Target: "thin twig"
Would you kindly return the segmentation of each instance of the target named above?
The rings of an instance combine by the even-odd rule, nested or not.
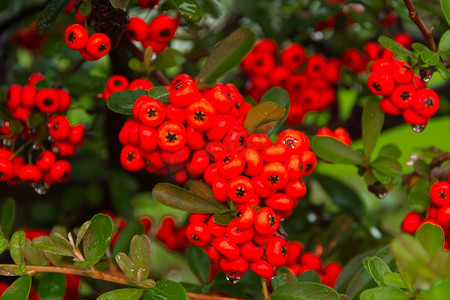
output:
[[[268,300],[270,299],[268,291],[267,283],[266,279],[265,279],[261,277],[262,291],[262,292],[264,296],[264,300]]]
[[[433,29],[428,29],[419,15],[414,6],[411,0],[404,0],[404,2],[409,12],[409,17],[417,26],[421,32],[428,46],[432,51],[436,52],[437,48],[434,40],[432,34]]]

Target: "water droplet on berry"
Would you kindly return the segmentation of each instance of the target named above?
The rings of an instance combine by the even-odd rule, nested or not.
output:
[[[425,129],[426,125],[411,125],[413,131],[419,133],[421,132]]]
[[[32,186],[35,192],[40,195],[44,195],[48,192],[48,188],[46,184],[42,182],[36,182],[38,183],[33,183]]]
[[[226,275],[226,278],[228,282],[232,284],[236,284],[239,283],[239,282],[241,278],[240,276],[228,275]]]
[[[378,198],[380,199],[384,199],[388,194],[387,190],[386,192],[378,194],[377,195]]]

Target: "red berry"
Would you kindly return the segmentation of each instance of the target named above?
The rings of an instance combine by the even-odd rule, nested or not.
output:
[[[276,189],[273,189],[268,187],[264,184],[263,183],[260,176],[256,176],[252,178],[252,182],[255,188],[255,193],[259,196],[263,198],[266,198],[271,196],[275,194],[276,193]]]
[[[139,149],[134,147],[130,145],[127,145],[122,148],[120,156],[120,162],[123,168],[130,171],[135,172],[139,171],[140,170],[144,167],[145,163],[140,153]]]
[[[35,98],[37,93],[37,89],[34,85],[30,85],[28,84],[23,87],[21,97],[21,106],[27,109],[33,109],[37,100]]]
[[[63,141],[69,138],[72,128],[72,127],[68,119],[63,115],[59,115],[50,119],[48,124],[49,128],[49,134],[53,139],[55,141]]]
[[[186,112],[185,108],[179,108],[169,103],[169,104],[166,105],[166,116],[167,120],[173,120],[178,121],[183,124],[187,124],[186,117]]]
[[[284,144],[290,149],[288,153],[291,155],[297,153],[297,154],[310,149],[310,143],[308,137],[302,132],[297,130],[291,129],[286,129],[278,135],[276,144]]]
[[[303,197],[306,193],[307,189],[305,183],[300,179],[298,180],[290,181],[286,186],[284,189],[285,193],[289,196],[294,199],[299,199]]]
[[[277,144],[265,148],[261,153],[261,156],[265,162],[285,162],[288,158],[289,156],[288,151],[293,148],[290,148],[284,144]]]
[[[302,163],[302,176],[307,176],[311,174],[315,167],[317,162],[317,159],[314,153],[313,152],[308,150],[303,153],[301,157]]]
[[[363,72],[365,71],[367,66],[367,62],[360,51],[357,49],[351,48],[345,50],[342,55],[343,64],[347,67],[353,71],[357,73]]]
[[[209,221],[208,222],[208,227],[210,232],[213,236],[218,237],[226,235],[227,227],[228,226],[218,224],[215,222],[213,217],[210,217]]]
[[[431,186],[430,195],[432,201],[435,205],[440,207],[446,205],[450,204],[450,183],[445,181],[440,181],[435,183]]]
[[[48,88],[44,88],[37,92],[36,97],[36,105],[38,109],[45,113],[53,113],[58,111],[59,110],[60,102],[60,98],[59,94],[56,90]]]
[[[256,176],[260,173],[260,171],[263,165],[263,161],[259,151],[250,148],[246,148],[244,151],[245,165],[244,170],[244,174],[245,174],[251,177]]]
[[[49,150],[44,150],[46,151],[42,151],[37,158],[35,163],[37,167],[38,168],[42,171],[44,172],[50,170],[51,167],[55,164],[56,160],[56,158],[53,152]]]
[[[251,241],[242,245],[241,246],[240,250],[242,258],[243,258],[249,262],[255,262],[261,259],[261,258],[264,253],[264,248],[256,245],[252,242]]]
[[[125,90],[128,88],[129,82],[127,78],[121,75],[112,75],[108,80],[106,84],[106,88],[112,93]]]
[[[245,160],[242,153],[230,154],[223,152],[217,161],[217,165],[218,173],[226,179],[231,179],[236,177],[240,175],[244,171],[245,165]]]
[[[306,56],[306,52],[304,47],[302,45],[295,43],[291,43],[287,45],[280,51],[280,58],[281,64],[291,69],[291,70],[295,70],[299,68],[304,64]]]
[[[132,17],[129,19],[129,23],[127,27],[125,32],[128,39],[138,41],[143,41],[148,38],[147,37],[149,33],[148,31],[148,27],[145,21],[138,17]]]
[[[395,115],[397,115],[402,114],[402,110],[397,107],[392,101],[390,97],[384,97],[380,102],[380,107],[382,111],[388,114]]]
[[[146,126],[151,127],[156,127],[160,125],[164,120],[166,116],[166,109],[164,104],[160,101],[152,98],[147,95],[144,95],[139,97],[135,103],[137,103],[136,112],[139,121]]]
[[[428,118],[434,115],[437,111],[439,107],[440,102],[439,97],[434,91],[430,89],[425,88],[416,92],[416,93],[413,99],[412,106],[413,110],[419,114],[423,116]]]
[[[184,147],[179,150],[175,151],[162,151],[160,152],[161,156],[162,159],[165,164],[171,165],[175,165],[183,163],[189,158],[191,152],[189,148],[186,146],[182,146]]]
[[[403,61],[399,60],[394,60],[392,64],[391,71],[393,77],[395,82],[398,84],[403,84],[403,85],[411,83],[412,80],[414,76],[414,72],[409,64]]]
[[[151,89],[154,85],[153,84],[150,80],[143,78],[137,78],[130,82],[129,86],[128,87],[129,90],[134,90],[138,89],[147,90]]]
[[[265,260],[262,259],[257,261],[250,264],[250,269],[259,276],[266,279],[270,279],[275,276],[274,267]]]
[[[256,213],[254,224],[255,229],[258,234],[261,235],[266,235],[271,234],[277,230],[279,226],[279,218],[271,208],[267,207],[264,207],[259,209]]]
[[[138,5],[142,8],[146,8],[151,9],[155,7],[159,2],[161,0],[138,0]]]
[[[4,181],[8,180],[12,178],[14,174],[14,167],[12,162],[7,158],[0,157],[0,181]]]
[[[239,276],[247,271],[249,266],[248,262],[240,256],[235,259],[226,259],[224,258],[219,261],[219,266],[222,271],[228,275],[235,276]]]
[[[65,33],[65,39],[66,43],[69,47],[70,48],[74,50],[79,50],[87,46],[89,38],[88,32],[84,26],[77,24],[73,24],[66,28]]]
[[[5,101],[8,108],[16,108],[20,106],[22,91],[23,88],[19,85],[15,84],[9,87],[6,93]]]
[[[403,110],[408,108],[411,107],[416,90],[412,84],[407,84],[409,85],[400,85],[396,86],[391,95],[390,98],[393,104],[397,107]]]
[[[320,258],[316,255],[312,253],[306,252],[305,252],[301,255],[300,260],[300,262],[301,264],[314,270],[317,271],[321,270],[322,266],[322,262]]]
[[[59,112],[63,112],[66,111],[69,107],[71,103],[71,97],[69,93],[64,89],[58,89],[57,91],[59,96],[60,102],[58,109]]]
[[[253,195],[254,195],[255,189],[251,181],[248,177],[244,176],[239,176],[234,178],[233,178],[228,182],[227,189],[227,195],[229,199],[237,203],[243,203],[248,202]]]
[[[189,241],[193,244],[197,246],[203,246],[207,245],[210,241],[211,239],[211,235],[210,233],[207,225],[203,223],[197,222],[199,223],[193,223],[189,224],[186,230],[186,236]]]
[[[212,128],[216,120],[217,112],[214,105],[206,99],[200,99],[194,101],[187,106],[186,111],[186,120],[189,125],[193,128],[202,131],[206,131]]]
[[[276,193],[276,194],[268,198],[264,202],[266,206],[271,208],[277,211],[287,211],[293,208],[296,204],[292,198],[285,193]]]
[[[292,265],[296,264],[299,260],[300,256],[303,251],[303,246],[300,242],[294,241],[290,242],[287,242],[287,258],[286,265]]]
[[[255,215],[255,211],[253,207],[249,206],[246,206],[238,210],[235,217],[235,221],[234,223],[237,229],[242,230],[246,230],[252,227],[254,222]]]
[[[284,188],[288,182],[289,178],[286,167],[283,163],[279,162],[274,162],[265,164],[262,169],[260,178],[262,183],[263,184],[270,189],[274,189],[275,190]]]
[[[42,178],[42,174],[41,170],[34,165],[30,164],[21,167],[18,175],[19,179],[23,182],[30,183],[35,183],[41,180]]]
[[[450,224],[450,204],[448,204],[443,206],[438,209],[437,220],[438,223],[443,226],[448,227]]]
[[[369,75],[367,84],[372,93],[376,95],[387,96],[391,94],[395,87],[395,83],[393,77],[388,72],[380,70],[375,70]]]
[[[430,119],[419,114],[414,110],[410,108],[403,111],[403,117],[406,122],[411,124],[412,125],[426,125],[428,122],[429,120]]]
[[[210,160],[205,150],[201,149],[203,150],[198,150],[193,152],[192,156],[186,163],[186,168],[190,175],[201,175],[205,172],[209,165],[210,161]]]
[[[148,27],[148,31],[150,39],[160,43],[166,43],[170,41],[174,37],[178,24],[176,19],[174,19],[167,15],[159,15],[153,19],[150,23]]]
[[[64,160],[58,160],[51,168],[49,171],[49,178],[55,183],[61,183],[69,179],[72,171],[72,169],[71,165],[68,161]]]
[[[108,53],[109,53],[111,47],[109,38],[106,34],[100,33],[95,33],[89,37],[89,39],[88,43],[86,47],[86,50],[88,54],[98,59],[104,56]]]
[[[244,230],[240,230],[235,227],[235,219],[234,219],[228,224],[227,229],[227,235],[229,239],[238,245],[244,244],[250,242],[253,238],[255,235],[255,231],[254,227],[250,227],[249,229]]]
[[[169,99],[170,103],[179,108],[183,108],[193,101],[198,92],[198,88],[193,80],[185,79],[174,86],[170,89],[169,94]]]
[[[310,56],[309,56],[307,60],[306,68],[305,72],[308,77],[315,78],[323,77],[324,76],[326,71],[327,61],[325,57],[319,54],[314,54]]]
[[[238,246],[228,238],[224,236],[220,237],[218,237],[215,239],[213,244],[215,249],[222,255],[226,258],[230,260],[232,260],[237,259],[240,255],[240,250]]]
[[[187,139],[187,133],[185,127],[180,122],[176,121],[166,121],[162,123],[158,129],[157,134],[156,140],[159,147],[164,150],[173,152],[179,150],[185,146]]]
[[[366,54],[369,61],[374,61],[378,59],[380,57],[381,53],[381,49],[380,45],[376,42],[371,41],[366,43],[364,49]]]
[[[263,39],[259,39],[255,44],[253,51],[258,52],[267,52],[273,54],[275,54],[277,50],[277,44],[274,40],[267,38],[261,38]]]
[[[280,237],[273,237],[270,243],[266,246],[265,251],[266,258],[267,260],[272,266],[279,267],[285,264],[287,260],[288,256],[287,255],[287,248],[286,241]]]

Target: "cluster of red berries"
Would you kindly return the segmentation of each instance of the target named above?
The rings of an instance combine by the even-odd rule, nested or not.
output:
[[[316,136],[327,136],[335,138],[340,141],[349,146],[351,145],[352,141],[351,137],[350,137],[348,132],[345,128],[339,127],[337,128],[333,131],[327,127],[323,127],[317,131]]]
[[[156,17],[148,24],[142,19],[138,17],[131,17],[125,32],[128,39],[140,42],[144,48],[152,47],[153,52],[158,53],[163,51],[175,34],[178,26],[178,22],[176,18],[172,18],[167,15],[160,15]]]
[[[355,19],[354,21],[353,15],[362,14],[365,8],[362,4],[352,3],[346,4],[346,0],[327,0],[326,4],[332,5],[339,4],[344,4],[341,9],[334,14],[324,19],[317,22],[315,27],[315,31],[318,32],[326,30],[331,28],[335,29],[337,23],[341,24],[347,28],[355,24]]]
[[[130,82],[127,78],[121,75],[112,75],[108,80],[102,94],[103,100],[107,101],[110,95],[116,92],[128,90],[134,90],[139,89],[148,90],[154,86],[150,80],[143,78],[139,78],[135,79]]]
[[[246,132],[242,125],[246,114],[250,108],[234,85],[229,84],[225,85],[220,84],[203,91],[199,91],[195,82],[189,76],[182,74],[174,78],[169,88],[169,100],[167,104],[146,95],[139,97],[133,105],[133,119],[126,121],[119,134],[119,141],[124,146],[121,153],[120,162],[125,169],[135,172],[144,169],[151,173],[166,174],[170,171],[175,181],[182,184],[190,178],[200,178],[206,170],[210,164],[211,156],[220,150],[224,150],[224,144],[230,149],[239,144],[240,133]]]
[[[5,181],[11,185],[17,184],[18,180],[34,185],[36,191],[46,191],[40,188],[44,185],[51,185],[64,182],[71,176],[71,165],[66,159],[58,159],[58,157],[65,157],[74,155],[76,149],[84,143],[84,126],[80,124],[72,126],[66,116],[59,114],[67,110],[71,102],[70,94],[66,90],[46,88],[39,90],[34,86],[36,82],[43,79],[43,74],[33,74],[27,84],[23,87],[17,84],[10,86],[6,94],[6,100],[7,110],[15,121],[19,122],[21,129],[19,133],[15,128],[10,128],[12,122],[5,122],[0,128],[2,143],[0,150],[0,181]],[[32,112],[42,115],[48,128],[45,132],[48,136],[48,141],[43,141],[41,136],[35,135],[39,127],[29,128],[29,117]],[[28,148],[28,163],[25,165],[25,159],[19,153]],[[45,150],[47,146],[50,150]]]
[[[367,84],[372,93],[383,97],[380,103],[381,109],[388,114],[397,115],[402,114],[405,121],[416,126],[424,126],[437,111],[439,107],[439,97],[433,90],[426,88],[426,83],[421,80],[420,77],[414,74],[413,70],[409,64],[401,60],[386,58],[381,58],[372,63],[369,69],[370,73]]]
[[[86,60],[97,60],[109,53],[111,47],[111,43],[109,38],[106,34],[99,32],[93,34],[89,36],[87,29],[83,26],[79,24],[72,24],[66,28],[65,33],[65,41],[69,48],[73,50],[79,50],[81,56]]]
[[[334,58],[328,59],[319,54],[314,54],[307,56],[305,49],[302,45],[295,43],[291,43],[285,46],[279,53],[279,63],[277,64],[276,60],[277,44],[273,40],[267,39],[263,39],[258,41],[254,48],[244,59],[241,64],[242,71],[249,77],[246,89],[248,94],[258,101],[269,88],[274,87],[282,87],[289,93],[290,103],[290,109],[286,122],[292,125],[297,125],[301,123],[306,113],[310,111],[321,111],[331,106],[335,101],[335,91],[333,86],[340,78],[340,68],[341,64],[338,58]]]
[[[402,231],[412,234],[414,234],[423,223],[431,223],[440,226],[444,233],[445,238],[444,247],[446,250],[450,249],[450,177],[448,181],[438,181],[431,186],[430,193],[431,202],[428,208],[425,219],[418,213],[413,211],[408,213],[405,217],[401,225]]]

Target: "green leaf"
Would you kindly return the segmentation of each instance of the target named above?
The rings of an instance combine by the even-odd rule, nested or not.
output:
[[[427,50],[420,53],[420,56],[425,63],[431,66],[435,66],[440,62],[440,58],[438,54],[435,52],[431,50]]]
[[[86,17],[90,15],[92,11],[92,5],[91,0],[83,0],[83,1],[80,5],[79,10],[81,14],[81,15]]]
[[[176,282],[169,280],[162,280],[157,282],[155,287],[149,289],[145,292],[144,297],[145,300],[149,299],[156,300],[187,300],[187,293],[183,286]]]
[[[55,236],[40,236],[33,239],[32,244],[33,247],[42,251],[58,255],[67,256],[74,256],[73,249],[71,245],[65,240]]]
[[[26,261],[33,265],[44,266],[48,265],[48,262],[46,257],[44,253],[36,248],[32,247],[31,242],[27,239],[26,239],[24,256],[25,256]]]
[[[136,267],[130,257],[124,253],[120,252],[115,256],[115,259],[119,267],[126,277],[135,282],[137,281],[138,275],[138,271]]]
[[[171,0],[171,1],[173,5],[180,13],[183,16],[188,20],[196,22],[200,21],[204,13],[202,8],[198,3],[196,0]]]
[[[271,295],[271,300],[286,300],[290,299],[305,300],[319,299],[324,300],[339,300],[339,295],[336,291],[329,287],[325,285],[316,283],[306,282],[295,282],[283,286],[275,290]]]
[[[405,295],[404,291],[400,289],[391,287],[380,287],[372,289],[371,289],[364,291],[361,295],[360,299],[363,300],[410,300],[409,296]]]
[[[300,282],[310,282],[321,283],[321,280],[319,276],[316,271],[312,270],[308,270],[308,271],[301,273],[296,276],[297,281]]]
[[[169,96],[169,92],[166,87],[162,86],[155,86],[148,91],[148,95],[154,99],[161,101],[166,104],[168,104]]]
[[[152,258],[152,249],[151,242],[148,236],[144,234],[139,235],[135,235],[131,241],[130,250],[130,255],[133,262],[137,269],[138,275],[138,282],[145,280],[149,276],[151,268]]]
[[[61,82],[62,85],[71,91],[76,91],[85,94],[97,95],[101,91],[103,90],[106,84],[106,80],[98,76],[94,76],[84,72],[77,73],[69,75],[63,78]]]
[[[429,223],[425,223],[419,227],[415,234],[415,238],[419,241],[428,253],[429,257],[433,257],[433,256],[438,250],[442,250],[444,245],[444,239],[445,241],[444,233],[442,227]]]
[[[13,233],[11,237],[10,244],[10,253],[13,260],[18,266],[19,264],[19,269],[17,270],[18,274],[23,273],[25,270],[25,263],[24,256],[26,239],[25,232],[22,230]]]
[[[191,212],[204,213],[217,213],[228,208],[216,201],[210,201],[195,194],[191,192],[181,188],[175,185],[167,183],[159,183],[155,185],[152,191],[152,197],[165,205],[175,208]]]
[[[246,117],[244,122],[244,126],[249,135],[254,132],[267,134],[275,125],[277,121],[281,120],[286,114],[286,109],[273,102],[269,101],[265,101],[259,103],[251,108]],[[267,125],[268,126],[262,126]]]
[[[284,117],[278,120],[278,121],[275,126],[272,127],[267,133],[268,137],[269,136],[277,132],[283,125],[284,124],[288,114],[290,107],[290,100],[289,95],[286,90],[283,89],[279,87],[273,87],[266,92],[261,99],[260,103],[261,102],[269,101],[275,103],[280,106],[284,108],[285,108],[285,112]]]
[[[351,148],[343,143],[334,138],[325,136],[316,136],[312,138],[311,145],[312,151],[319,157],[327,161],[335,163],[357,165],[363,165],[362,155]]]
[[[216,223],[222,225],[228,225],[234,218],[236,214],[236,210],[225,210],[227,211],[222,211],[218,213],[214,214],[213,218]]]
[[[27,300],[31,287],[31,283],[32,281],[30,276],[22,276],[17,279],[5,290],[0,298],[0,300]]]
[[[411,57],[415,57],[413,53],[412,53],[407,49],[387,36],[381,36],[378,38],[378,42],[384,47],[392,51],[397,54],[404,56]]]
[[[448,298],[450,294],[450,281],[434,281],[430,289],[422,291],[419,295],[418,299],[423,300],[448,300]]]
[[[147,91],[140,89],[136,90],[129,90],[116,92],[110,95],[106,103],[109,109],[117,113],[127,115],[132,115],[132,110],[134,103],[139,97],[147,94]]]
[[[177,66],[180,66],[184,64],[186,60],[183,54],[179,51],[171,48],[167,48],[166,50],[158,54],[156,58],[152,63],[153,66],[158,70],[162,70]]]
[[[75,245],[78,249],[78,247],[80,243],[84,237],[86,233],[86,232],[91,224],[91,221],[89,220],[84,223],[83,224],[79,229],[77,233],[76,241]]]
[[[419,159],[415,161],[413,166],[416,173],[422,177],[429,177],[430,175],[430,168],[427,162],[423,159],[420,159],[419,157]]]
[[[129,2],[129,0],[110,0],[111,5],[115,8],[118,9],[123,9],[127,7]]]
[[[441,7],[445,17],[449,25],[450,25],[450,2],[446,0],[441,0]]]
[[[204,182],[199,180],[193,180],[188,183],[188,185],[190,190],[197,195],[211,201],[215,201],[213,194],[213,192],[212,187],[208,185]]]
[[[222,8],[217,0],[200,0],[201,4],[201,5],[205,11],[205,12],[209,13],[216,18],[220,17],[223,13],[223,12]]]
[[[277,275],[271,280],[273,289],[275,290],[287,284],[297,282],[297,279],[294,273],[288,268],[284,266],[279,268]]]
[[[197,277],[203,285],[208,283],[210,272],[210,260],[203,248],[192,245],[188,245],[186,252],[187,259],[189,266],[192,271]]]
[[[256,37],[254,33],[248,28],[239,28],[223,40],[211,54],[202,68],[199,73],[197,82],[201,84],[211,84],[219,77],[239,63],[253,47]]]
[[[382,156],[391,157],[397,159],[399,159],[401,156],[401,152],[397,145],[393,144],[385,144],[380,150],[378,154],[378,156]]]
[[[97,214],[91,218],[91,224],[87,230],[85,236],[83,240],[83,253],[86,260],[85,262],[76,262],[75,265],[85,268],[91,266],[95,264],[102,258],[105,253],[106,249],[108,248],[113,231],[113,223],[111,219],[108,215],[102,214]]]
[[[386,286],[383,280],[383,276],[387,273],[391,273],[391,271],[388,265],[380,258],[376,256],[369,259],[368,264],[369,273],[370,273],[377,284],[381,287]]]
[[[445,56],[443,57],[447,59],[450,54],[450,30],[447,30],[442,36],[440,39],[438,47],[439,53],[441,56]]]
[[[36,26],[36,32],[38,35],[42,35],[46,33],[53,24],[58,16],[60,14],[70,1],[71,0],[50,0],[44,9],[40,14],[37,21]]]
[[[408,204],[412,210],[419,212],[424,212],[427,208],[430,202],[429,189],[430,191],[430,183],[428,179],[426,178],[422,178],[412,187],[408,194]]]
[[[98,297],[97,300],[139,300],[142,295],[144,291],[143,289],[125,288],[123,289],[116,289],[105,293]]]
[[[375,177],[377,180],[378,181],[384,185],[388,185],[392,180],[392,177],[388,175],[383,172],[376,169],[372,169],[372,172]]]
[[[120,252],[129,253],[130,249],[130,244],[134,236],[137,235],[142,234],[144,231],[144,227],[142,223],[135,219],[128,223],[126,227],[122,230],[121,230],[117,240],[115,244],[114,245],[112,252],[112,256],[114,256],[118,253]]]
[[[425,51],[428,51],[429,49],[428,47],[421,43],[418,43],[416,42],[412,44],[412,48],[418,52],[419,54]]]
[[[441,77],[445,80],[447,80],[449,77],[449,73],[447,68],[442,62],[438,62],[440,63],[436,64],[436,67]]]
[[[345,212],[358,216],[363,212],[364,208],[363,204],[360,198],[356,192],[351,188],[347,185],[342,182],[330,177],[322,175],[316,175],[317,178],[322,187],[325,191],[330,197],[332,201],[340,207]]]
[[[64,274],[54,273],[44,273],[42,277],[40,278],[38,287],[37,292],[41,300],[62,299],[65,293],[66,277]]]
[[[374,161],[370,163],[370,166],[374,169],[384,173],[392,177],[396,177],[401,175],[402,169],[402,167],[400,163],[395,159],[391,157],[385,156],[378,156]]]
[[[7,198],[4,202],[2,206],[1,212],[0,223],[0,229],[2,233],[3,233],[5,237],[8,237],[14,225],[16,214],[16,208],[15,201],[11,198]]]
[[[407,289],[407,288],[402,278],[399,273],[385,273],[383,276],[383,281],[385,285],[393,287],[402,288]]]
[[[4,236],[2,232],[0,230],[0,254],[6,249],[8,245],[8,241]]]
[[[380,108],[379,101],[377,97],[367,97],[366,101],[363,108],[362,119],[362,139],[364,150],[365,156],[370,158],[371,155],[375,147],[382,128],[383,127],[385,114]]]

